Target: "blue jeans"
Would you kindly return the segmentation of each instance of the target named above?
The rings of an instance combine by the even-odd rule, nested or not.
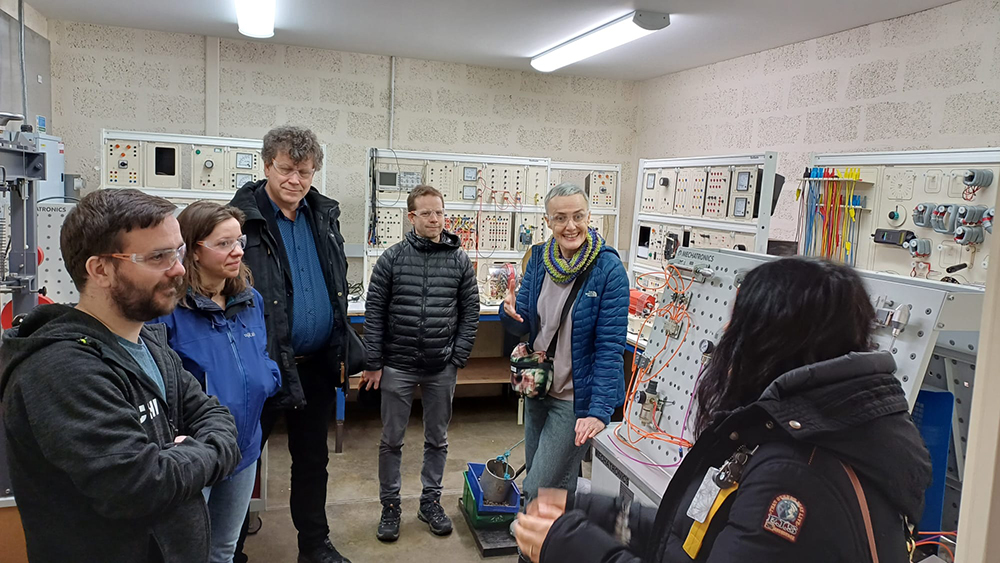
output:
[[[257,464],[255,463],[211,487],[205,487],[202,491],[208,505],[211,527],[210,563],[232,563],[237,542],[249,505],[255,482]]]
[[[539,488],[559,488],[575,493],[579,469],[589,445],[575,446],[575,434],[576,417],[574,402],[545,397],[541,399],[526,398],[524,418],[525,430],[526,474],[522,489],[527,502],[537,497]]]

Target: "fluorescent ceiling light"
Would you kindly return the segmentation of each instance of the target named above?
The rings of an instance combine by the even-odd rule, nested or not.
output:
[[[275,0],[235,0],[239,32],[244,35],[255,38],[271,38],[274,34]]]
[[[639,11],[635,11],[574,38],[531,59],[531,66],[541,72],[550,72],[640,38],[668,26],[670,22],[668,14]]]

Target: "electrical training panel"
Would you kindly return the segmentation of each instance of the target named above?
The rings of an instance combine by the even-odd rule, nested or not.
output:
[[[760,205],[761,198],[776,199],[772,195],[779,178],[773,171],[776,167],[776,152],[757,155],[684,159],[640,160],[636,200],[638,211],[635,218],[629,267],[632,278],[647,271],[661,271],[681,248],[712,248],[759,252],[764,251],[760,243],[766,244],[770,218],[770,207]]]
[[[371,174],[367,202],[370,206],[365,257],[366,263],[400,240],[412,227],[406,208],[406,197],[418,185],[429,185],[441,191],[445,204],[444,229],[459,236],[462,246],[477,264],[501,260],[520,260],[531,246],[545,242],[552,235],[545,217],[545,198],[548,190],[562,182],[574,183],[586,191],[591,209],[590,225],[613,246],[617,230],[620,173],[616,167],[572,163],[554,164],[545,159],[519,159],[440,153],[424,153],[413,151],[386,151],[373,149],[370,153]]]
[[[634,342],[640,329],[649,340],[636,351],[624,413],[625,419],[620,428],[615,423],[595,439],[593,492],[617,497],[620,493],[632,495],[640,502],[656,506],[672,474],[695,439],[691,427],[697,406],[693,396],[702,370],[727,325],[741,282],[749,271],[776,257],[725,250],[679,249],[670,263],[673,267],[640,276],[630,302],[630,340]],[[980,288],[859,270],[877,314],[874,348],[891,351],[898,367],[896,372],[915,417],[923,413],[925,393],[952,393],[955,408],[951,437],[943,522],[928,523],[932,530],[955,530],[974,384],[975,358],[985,291]],[[624,452],[643,460],[642,464],[633,462]],[[680,277],[667,284],[667,276]]]
[[[921,278],[965,284],[985,284],[989,263],[997,189],[1000,184],[1000,150],[984,149],[980,151],[966,151],[954,156],[947,151],[936,153],[925,151],[885,154],[886,161],[899,161],[903,155],[909,161],[928,160],[929,164],[889,164],[874,166],[816,166],[807,170],[800,189],[800,249],[803,254],[826,257],[867,269]],[[849,162],[854,155],[818,155],[814,161],[820,165],[825,159],[836,158],[836,162]],[[880,153],[864,154],[864,162],[878,161]],[[971,164],[959,161],[974,156],[977,163]],[[940,164],[950,158],[956,159],[954,163]]]
[[[101,164],[102,187],[128,187],[144,190],[157,190],[158,195],[178,200],[193,200],[207,197],[202,194],[189,194],[184,192],[233,192],[249,182],[255,182],[264,178],[264,165],[259,147],[248,148],[226,144],[226,139],[186,135],[167,135],[132,133],[136,138],[129,138],[126,132],[112,132],[115,136],[105,138]],[[153,141],[148,138],[166,138],[186,141],[182,142]]]

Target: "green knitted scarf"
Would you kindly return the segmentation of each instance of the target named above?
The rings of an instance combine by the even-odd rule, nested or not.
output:
[[[586,239],[581,247],[571,259],[567,260],[562,257],[555,237],[551,237],[545,244],[543,251],[543,264],[549,276],[558,284],[565,284],[574,281],[579,274],[585,270],[595,261],[605,242],[595,229],[591,228],[587,231]]]

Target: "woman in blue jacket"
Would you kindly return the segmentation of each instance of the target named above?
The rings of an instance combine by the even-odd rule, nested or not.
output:
[[[242,232],[244,214],[238,209],[207,201],[199,201],[187,207],[178,217],[183,238],[189,251],[184,261],[187,292],[173,313],[150,322],[166,324],[171,348],[179,354],[185,368],[199,380],[209,395],[216,396],[231,412],[235,418],[242,461],[231,476],[204,491],[211,519],[211,563],[228,563],[232,561],[236,544],[253,490],[261,445],[260,416],[265,400],[280,388],[280,369],[268,356],[262,297],[251,285],[250,271],[242,261],[246,239]]]
[[[556,334],[558,338],[553,360],[552,384],[546,396],[525,399],[525,440],[527,473],[522,487],[528,500],[535,498],[540,487],[575,490],[579,466],[586,451],[586,443],[606,427],[614,410],[624,402],[624,347],[626,343],[629,288],[627,274],[618,255],[590,225],[589,203],[585,191],[576,185],[563,183],[550,190],[545,199],[546,221],[553,234],[545,244],[535,246],[526,267],[519,294],[509,293],[499,313],[507,330],[517,335],[529,334],[529,343],[535,351],[545,351]],[[579,275],[585,277],[566,320],[560,323],[563,308]]]

